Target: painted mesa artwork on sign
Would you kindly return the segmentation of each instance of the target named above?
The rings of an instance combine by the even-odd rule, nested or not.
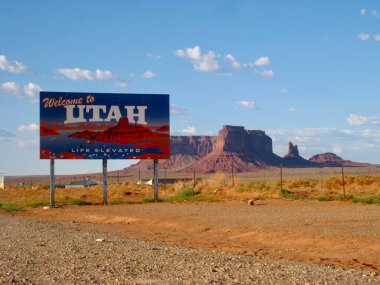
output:
[[[59,159],[163,159],[170,158],[169,96],[170,95],[134,94],[88,93],[44,92],[40,92],[40,159],[48,159],[52,157]]]

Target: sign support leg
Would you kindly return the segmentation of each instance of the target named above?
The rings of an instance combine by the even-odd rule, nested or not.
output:
[[[50,160],[50,202],[49,206],[50,208],[54,208],[55,206],[55,179],[54,162],[55,162],[53,157],[51,157]]]
[[[105,158],[103,158],[103,163],[102,167],[103,171],[103,204],[104,206],[108,205],[108,189],[107,172],[107,159]]]
[[[154,159],[154,180],[153,178],[154,186],[154,202],[158,202],[159,201],[158,194],[158,159]]]

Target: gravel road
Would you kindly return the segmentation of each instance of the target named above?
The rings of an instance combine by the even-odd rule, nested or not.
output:
[[[121,235],[107,233],[90,225],[64,223],[37,219],[0,214],[0,284],[380,284],[380,273],[353,269],[342,269],[321,265],[300,263],[288,261],[275,261],[264,258],[197,249],[129,238]]]

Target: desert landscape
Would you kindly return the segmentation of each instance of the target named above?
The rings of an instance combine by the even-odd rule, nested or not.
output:
[[[380,280],[380,207],[380,175],[346,175],[345,196],[342,192],[341,177],[334,176],[332,170],[320,186],[319,173],[313,178],[304,174],[302,178],[293,178],[290,173],[300,173],[301,169],[289,169],[281,191],[278,176],[271,177],[269,170],[265,180],[256,178],[250,179],[247,173],[238,175],[233,182],[229,174],[220,173],[209,175],[195,182],[191,180],[159,186],[160,203],[153,203],[153,186],[128,183],[110,185],[108,196],[109,206],[102,206],[102,187],[56,189],[56,209],[49,208],[49,189],[4,189],[0,193],[1,208],[2,248],[9,248],[16,241],[15,247],[2,253],[2,265],[6,268],[0,276],[0,281],[24,284],[41,283],[88,282],[114,284],[176,284],[180,281],[187,283],[240,283],[261,284],[265,283],[304,284],[378,284]],[[46,262],[51,258],[56,264],[63,263],[67,266],[60,278],[50,269],[36,265]],[[16,233],[22,237],[25,230],[15,230],[14,224],[38,229],[27,235],[31,243],[25,243],[25,238],[17,238]],[[183,263],[186,258],[178,262],[178,272],[172,272],[168,257],[175,258],[183,255],[188,256],[188,263]],[[105,263],[110,266],[85,274],[89,266],[98,266]],[[139,255],[130,265],[131,251]],[[20,261],[27,264],[20,267],[10,266]],[[137,247],[126,249],[131,244],[140,243]],[[107,253],[95,254],[95,248]]]
[[[1,282],[26,284],[77,283],[135,284],[224,283],[265,284],[269,283],[300,284],[378,284],[380,280],[380,169],[378,165],[348,161],[332,153],[318,154],[307,160],[300,156],[297,146],[289,143],[288,152],[283,158],[273,154],[271,138],[262,131],[248,131],[241,127],[224,126],[217,137],[203,137],[175,136],[171,138],[171,159],[159,161],[159,201],[155,204],[152,185],[144,184],[153,177],[153,164],[151,160],[143,160],[122,170],[110,172],[107,197],[108,206],[102,205],[104,194],[102,185],[83,187],[72,187],[72,181],[83,182],[95,181],[102,175],[98,173],[72,176],[56,175],[55,208],[49,207],[50,189],[47,176],[21,177],[6,177],[6,188],[0,192],[0,215],[3,245]],[[171,269],[172,258],[179,264],[176,272]],[[52,259],[55,266],[40,266]],[[56,269],[62,262],[66,268]],[[24,263],[21,268],[11,264]],[[90,273],[87,268],[98,268]]]
[[[14,0],[1,2],[0,36],[0,284],[48,285],[53,284],[256,284],[303,285],[380,284],[380,138],[379,87],[380,1],[241,1],[221,0],[183,1],[132,1]]]

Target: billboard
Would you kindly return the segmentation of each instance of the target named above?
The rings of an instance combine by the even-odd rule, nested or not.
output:
[[[100,93],[40,92],[40,159],[48,159],[52,157],[59,159],[165,159],[170,158],[169,94],[136,94]]]

